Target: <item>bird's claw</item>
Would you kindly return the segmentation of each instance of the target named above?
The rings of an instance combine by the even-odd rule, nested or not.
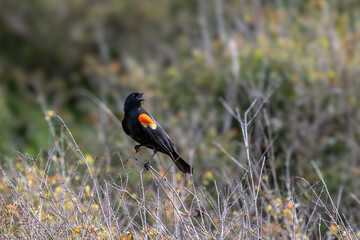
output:
[[[148,172],[150,168],[150,162],[146,162],[144,165],[145,168]]]

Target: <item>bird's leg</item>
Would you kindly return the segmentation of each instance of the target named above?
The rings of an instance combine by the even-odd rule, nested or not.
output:
[[[150,163],[151,161],[154,157],[157,152],[157,151],[154,147],[153,153],[151,157],[148,162],[146,162],[144,166],[146,170],[149,170]]]
[[[141,147],[145,145],[140,144],[139,145],[135,145],[134,148],[137,154],[138,151],[139,152]]]

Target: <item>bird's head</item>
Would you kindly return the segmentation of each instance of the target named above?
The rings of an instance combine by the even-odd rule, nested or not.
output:
[[[126,110],[136,107],[140,107],[142,101],[144,101],[146,100],[142,97],[144,93],[143,93],[134,92],[129,95],[128,96],[125,101],[124,107],[124,111],[128,111]]]

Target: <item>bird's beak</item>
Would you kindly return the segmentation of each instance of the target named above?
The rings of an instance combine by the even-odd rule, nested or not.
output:
[[[139,100],[141,101],[145,101],[146,100],[142,97],[144,93],[141,93],[139,94],[140,96]]]

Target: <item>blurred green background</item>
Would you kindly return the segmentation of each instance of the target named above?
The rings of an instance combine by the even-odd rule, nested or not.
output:
[[[233,108],[238,107],[242,115],[254,99],[262,100],[270,96],[253,127],[251,145],[254,160],[259,159],[267,147],[267,171],[272,173],[274,183],[285,176],[285,161],[290,158],[291,176],[301,176],[312,182],[317,178],[310,162],[315,161],[323,173],[331,192],[336,195],[340,187],[344,186],[346,205],[354,204],[349,192],[359,196],[360,170],[359,125],[360,65],[360,2],[355,0],[335,1],[310,0],[298,1],[199,0],[195,1],[140,0],[130,1],[87,1],[83,0],[63,1],[52,0],[12,1],[0,0],[0,163],[9,165],[20,152],[36,158],[41,149],[49,149],[54,145],[45,116],[48,110],[53,110],[64,119],[83,152],[99,157],[120,152],[126,159],[133,155],[133,143],[122,131],[118,124],[95,102],[97,97],[121,120],[124,98],[132,91],[145,92],[145,106],[170,134],[184,158],[194,164],[195,178],[202,179],[201,173],[209,171],[218,179],[239,177],[239,169],[234,168],[234,163],[216,146],[217,142],[239,161],[245,160],[240,126],[228,113],[218,99],[223,98]],[[111,164],[119,164],[114,157]]]

